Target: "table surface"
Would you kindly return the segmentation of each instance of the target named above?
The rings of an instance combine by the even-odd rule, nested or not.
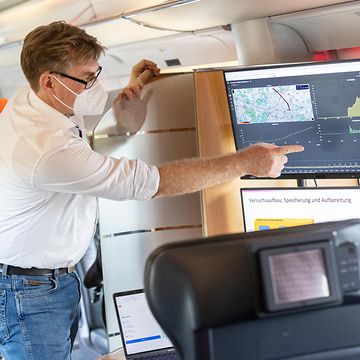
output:
[[[124,355],[123,349],[118,349],[108,354],[100,356],[95,360],[125,360],[125,356]]]

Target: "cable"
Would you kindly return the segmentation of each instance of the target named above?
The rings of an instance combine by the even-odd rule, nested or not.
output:
[[[313,181],[314,180],[315,187],[318,187],[318,184],[316,179],[314,177]]]

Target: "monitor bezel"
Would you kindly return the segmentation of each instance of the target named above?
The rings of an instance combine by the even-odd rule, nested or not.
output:
[[[289,68],[296,67],[301,67],[323,65],[327,65],[351,63],[359,63],[359,72],[360,70],[360,59],[348,59],[344,60],[340,60],[316,62],[307,62],[287,63],[281,64],[259,65],[223,69],[223,78],[225,90],[226,92],[227,106],[232,129],[235,148],[237,151],[237,142],[235,137],[234,120],[232,116],[232,112],[230,106],[226,76],[227,73],[260,70]],[[360,178],[360,170],[357,172],[349,173],[345,172],[327,173],[315,173],[281,174],[278,179],[334,179],[339,179]],[[246,175],[241,177],[242,179],[251,180],[259,179],[258,177],[251,175]],[[271,179],[273,178],[265,177],[263,179]],[[360,162],[360,155],[359,160]]]
[[[319,187],[313,186],[315,187],[248,187],[240,188],[240,194],[242,214],[242,218],[244,230],[245,233],[253,232],[251,231],[246,229],[246,224],[245,217],[243,191],[260,191],[265,190],[274,191],[290,190],[291,191],[296,190],[305,191],[328,190],[333,190],[335,191],[340,189],[341,190],[358,190],[360,193],[360,187],[358,186],[333,186]],[[261,230],[253,230],[256,231],[263,231]]]
[[[263,291],[265,302],[265,311],[269,312],[273,312],[303,308],[329,304],[338,303],[342,301],[342,293],[340,287],[337,271],[337,266],[334,248],[331,241],[328,239],[323,239],[325,240],[309,244],[295,244],[292,246],[287,245],[282,247],[268,248],[261,249],[258,254],[259,256],[260,272],[263,284]],[[329,289],[329,296],[302,300],[285,303],[276,303],[275,298],[274,286],[271,275],[270,260],[271,256],[288,253],[292,253],[305,251],[307,250],[321,250],[323,255],[324,264],[326,271]]]

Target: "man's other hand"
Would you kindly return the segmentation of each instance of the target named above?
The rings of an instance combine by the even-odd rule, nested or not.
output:
[[[238,153],[242,159],[245,155],[246,173],[257,177],[266,177],[275,178],[281,175],[281,172],[288,159],[286,155],[293,152],[300,152],[304,150],[304,147],[300,145],[293,145],[277,146],[273,144],[263,143],[258,143],[248,147],[248,148],[238,151]]]

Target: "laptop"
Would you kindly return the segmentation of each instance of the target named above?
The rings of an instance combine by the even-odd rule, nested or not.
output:
[[[152,314],[147,302],[143,289],[130,291],[113,293],[113,297],[118,321],[124,349],[125,356],[127,360],[134,359],[153,360],[172,360],[179,359],[176,355],[174,347]]]

